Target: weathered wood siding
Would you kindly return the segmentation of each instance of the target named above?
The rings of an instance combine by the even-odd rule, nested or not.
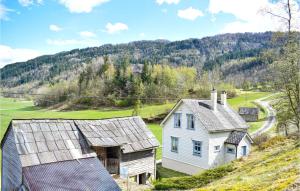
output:
[[[21,186],[22,182],[22,171],[21,162],[19,158],[12,129],[10,129],[6,137],[5,143],[3,144],[2,153],[2,181],[1,179],[2,184],[1,189],[2,187],[2,191],[15,190]]]
[[[154,167],[155,162],[155,158],[154,149],[150,150],[149,150],[131,153],[121,155],[121,160],[120,167],[128,167],[128,170],[129,176],[132,176],[144,173],[151,173],[152,176],[154,176],[155,170],[155,165]]]

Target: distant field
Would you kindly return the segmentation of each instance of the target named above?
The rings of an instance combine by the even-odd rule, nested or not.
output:
[[[0,98],[0,138],[1,140],[11,119],[15,119],[40,118],[54,118],[77,119],[99,119],[117,117],[132,116],[132,108],[118,109],[105,108],[97,110],[70,111],[56,111],[44,109],[39,108],[34,106],[32,101],[21,101],[16,99],[6,98]],[[228,100],[229,104],[235,109],[237,110],[239,106],[256,106],[251,102],[256,99],[264,97],[271,94],[270,93],[258,92],[243,92],[240,96],[233,99]],[[174,105],[174,103],[169,103],[162,105],[147,105],[142,107],[140,115],[143,117],[149,117],[157,115],[165,112],[171,109]],[[162,132],[161,127],[157,124],[148,124],[149,127],[161,143],[162,137]],[[263,120],[255,123],[250,123],[251,126],[250,131],[252,131],[260,127],[264,121]],[[157,152],[157,158],[160,159],[161,157],[161,148],[159,148]],[[260,118],[262,119],[267,115],[262,112]]]

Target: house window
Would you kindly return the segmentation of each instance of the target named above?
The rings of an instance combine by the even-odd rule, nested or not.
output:
[[[174,152],[178,152],[178,137],[171,137],[171,151]]]
[[[181,114],[179,113],[175,113],[174,116],[174,128],[180,128],[181,126]]]
[[[200,141],[194,141],[193,139],[193,155],[200,156],[201,158],[201,150],[202,142]]]
[[[227,153],[234,154],[235,153],[235,149],[233,148],[227,147]]]
[[[219,152],[220,150],[220,145],[216,145],[218,146],[214,146],[214,150],[215,152]]]
[[[242,156],[246,156],[247,154],[247,146],[242,146]]]
[[[194,118],[193,114],[186,114],[187,118],[187,129],[194,129],[195,128],[194,125]]]

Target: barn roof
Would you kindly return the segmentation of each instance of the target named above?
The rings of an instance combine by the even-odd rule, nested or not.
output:
[[[84,158],[95,157],[96,153],[91,150],[82,135],[77,128],[72,120],[12,120],[12,128],[14,135],[16,145],[21,162],[23,167],[36,165],[57,162],[62,161],[79,159]]]
[[[259,113],[259,109],[257,108],[241,107],[239,109],[239,114],[242,115],[258,115]]]
[[[253,143],[252,139],[251,138],[248,134],[247,132],[241,131],[232,131],[228,137],[225,141],[224,143],[232,144],[234,145],[238,145],[242,139],[246,136],[248,136],[250,140],[251,143]]]
[[[247,130],[248,126],[246,122],[239,116],[239,114],[232,109],[227,105],[221,105],[219,102],[217,105],[217,109],[216,111],[212,111],[211,100],[184,99],[183,99],[179,101],[170,114],[166,117],[162,123],[163,124],[166,120],[179,105],[184,104],[192,111],[195,116],[203,125],[209,132],[221,131],[242,130]]]
[[[145,150],[151,148],[158,147],[159,143],[151,131],[147,127],[143,120],[139,117],[128,117],[124,118],[117,118],[101,120],[75,120],[76,124],[86,138],[89,144],[92,146],[110,147],[111,146],[121,146],[122,153],[129,153],[137,151]]]
[[[88,158],[86,159],[80,159],[76,160],[59,162],[35,166],[25,167],[23,168],[23,172],[24,182],[28,189],[29,190],[87,190],[110,191],[110,190],[117,191],[121,190],[119,187],[105,168],[97,158]]]
[[[13,132],[16,145],[21,162],[23,167],[57,162],[84,158],[88,158],[97,156],[95,152],[91,149],[91,146],[111,147],[120,146],[123,153],[128,153],[150,149],[159,146],[159,143],[153,134],[140,117],[128,117],[124,118],[118,118],[99,120],[75,120],[53,119],[41,119],[19,120],[12,120],[11,124],[11,128]],[[2,141],[2,146],[5,139],[5,137]]]

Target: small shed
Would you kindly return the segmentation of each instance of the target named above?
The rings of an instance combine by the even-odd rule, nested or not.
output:
[[[253,122],[258,121],[259,115],[259,108],[242,107],[241,107],[239,109],[239,115],[247,122]]]
[[[1,143],[2,153],[2,170],[1,175],[2,191],[13,190],[96,190],[106,191],[114,190],[119,191],[119,187],[98,159],[96,154],[93,150],[89,148],[88,144],[72,120],[13,120],[10,124]]]

